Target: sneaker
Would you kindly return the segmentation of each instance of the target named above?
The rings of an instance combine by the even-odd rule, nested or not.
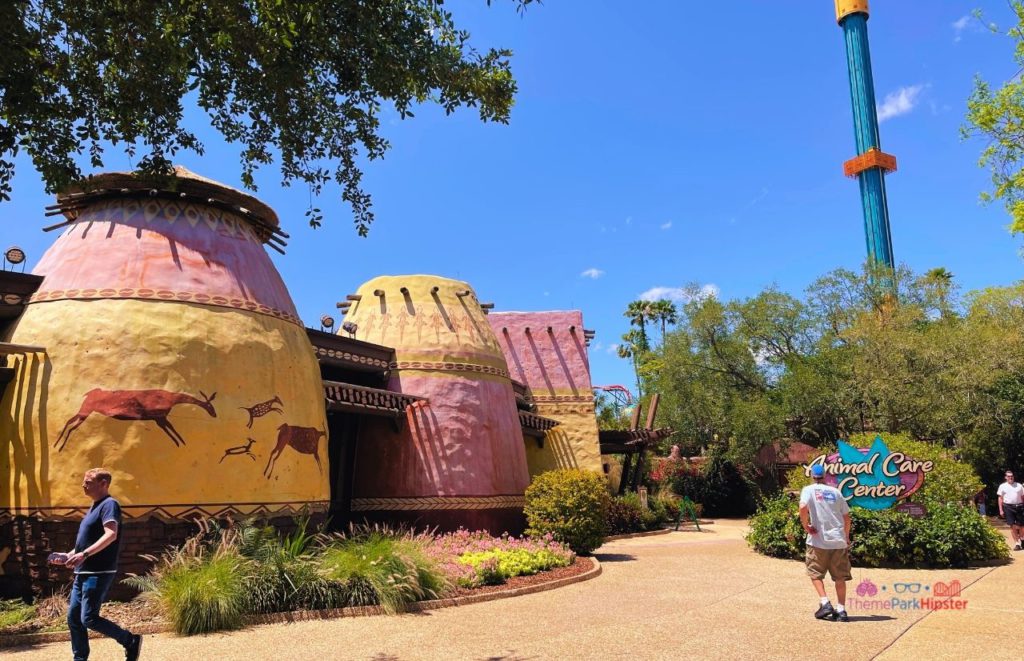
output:
[[[819,620],[824,619],[831,618],[835,613],[834,609],[830,603],[827,603],[821,606],[820,606],[818,610],[814,613],[814,617]]]
[[[143,639],[141,635],[135,634],[125,649],[125,657],[126,661],[135,661],[139,660]]]
[[[848,612],[845,610],[841,611],[835,611],[833,619],[838,622],[849,622]]]

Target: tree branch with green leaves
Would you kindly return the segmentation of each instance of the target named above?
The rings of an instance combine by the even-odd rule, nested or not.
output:
[[[82,179],[81,160],[94,169],[103,168],[105,149],[121,145],[141,173],[169,175],[173,157],[183,150],[204,154],[204,144],[184,122],[186,105],[199,106],[226,141],[239,146],[240,174],[243,185],[255,191],[255,170],[279,159],[283,185],[300,182],[316,197],[332,181],[341,187],[341,199],[351,207],[356,231],[365,237],[374,218],[371,196],[363,189],[361,161],[380,159],[390,146],[379,130],[382,108],[391,107],[404,119],[420,104],[436,104],[450,114],[461,107],[475,107],[482,121],[508,123],[516,89],[507,48],[477,51],[441,0],[29,0],[11,0],[0,5],[0,198],[10,199],[17,155],[26,152],[51,193]],[[324,215],[311,203],[306,216],[313,227],[321,225]],[[535,0],[516,0],[520,10]]]

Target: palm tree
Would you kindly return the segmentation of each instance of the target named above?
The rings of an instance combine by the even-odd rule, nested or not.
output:
[[[667,324],[674,324],[678,322],[678,311],[675,305],[672,301],[665,299],[661,299],[651,303],[650,308],[652,315],[652,320],[660,321],[661,327],[661,332],[662,344],[664,346]]]
[[[949,311],[948,302],[949,295],[953,284],[954,274],[943,267],[936,267],[926,272],[924,276],[925,281],[934,287],[939,299],[940,314],[944,317],[948,316]]]
[[[646,323],[654,319],[650,301],[641,300],[637,300],[629,303],[624,314],[630,321],[631,325],[639,327],[640,340],[636,345],[643,352],[647,351],[649,347],[646,331]]]
[[[639,358],[645,350],[638,344],[641,342],[646,342],[646,337],[639,331],[635,330],[631,330],[622,336],[623,343],[618,345],[617,349],[617,353],[620,358],[628,359],[632,359],[636,381],[638,397],[642,397],[642,387],[639,375],[638,364]]]

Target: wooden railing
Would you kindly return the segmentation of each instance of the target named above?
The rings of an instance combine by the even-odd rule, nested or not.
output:
[[[406,408],[418,402],[427,402],[425,398],[384,390],[331,381],[323,381],[324,393],[330,410],[346,411],[371,415],[397,417],[404,416]]]

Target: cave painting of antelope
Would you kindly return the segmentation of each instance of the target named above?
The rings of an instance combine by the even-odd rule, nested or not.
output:
[[[112,390],[94,389],[86,393],[79,411],[68,420],[54,444],[59,452],[63,450],[71,435],[91,414],[95,413],[118,420],[139,421],[154,421],[160,429],[166,433],[177,446],[185,445],[185,440],[167,418],[173,408],[178,405],[185,404],[197,406],[207,411],[211,417],[218,417],[212,403],[216,396],[216,392],[208,396],[200,390],[201,400],[185,393],[175,393],[163,390]]]
[[[264,416],[271,412],[283,414],[283,409],[278,407],[284,404],[276,394],[272,399],[255,404],[249,407],[238,407],[247,412],[249,416],[247,427],[251,429],[256,418]]]
[[[326,436],[326,432],[315,428],[293,426],[283,423],[278,429],[278,436],[276,446],[272,451],[266,467],[263,474],[270,480],[276,461],[283,451],[285,447],[289,446],[300,453],[313,455],[319,470],[322,474],[322,466],[318,454],[319,439]]]

